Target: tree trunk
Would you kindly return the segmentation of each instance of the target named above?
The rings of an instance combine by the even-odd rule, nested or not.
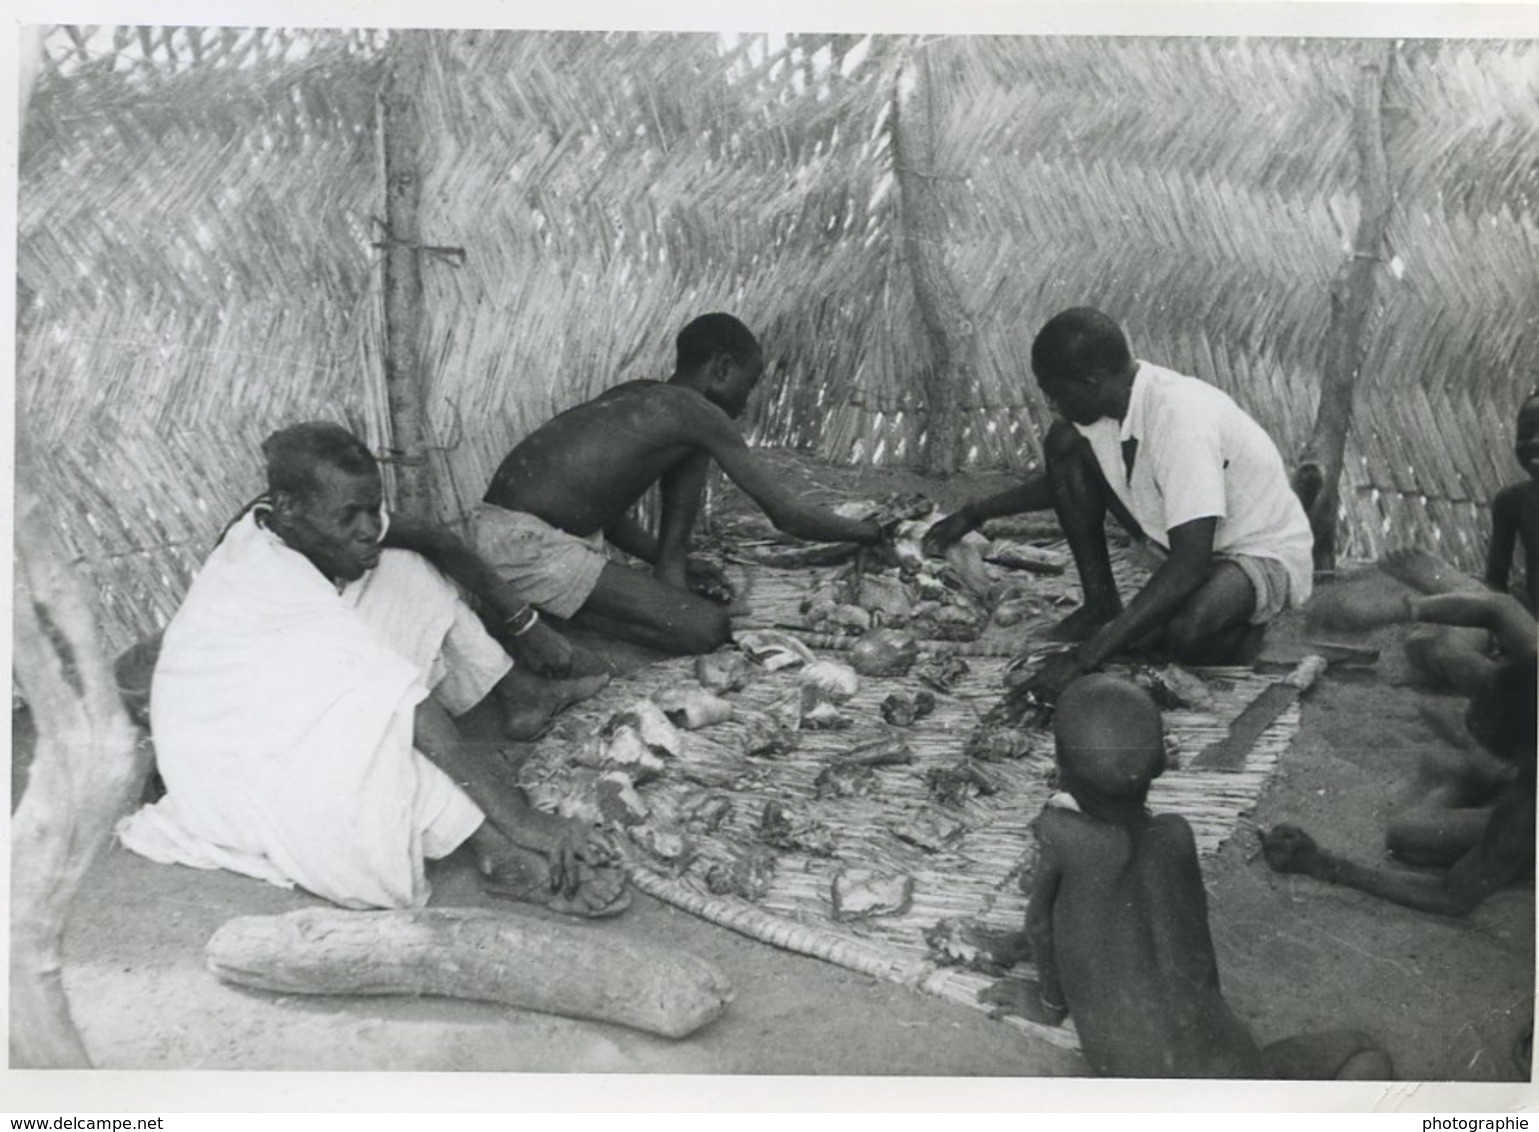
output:
[[[926,48],[922,48],[901,67],[892,118],[892,140],[898,188],[901,243],[914,283],[916,299],[929,344],[929,364],[922,376],[927,426],[921,457],[922,468],[929,474],[947,474],[959,470],[964,459],[962,418],[958,403],[977,387],[978,347],[975,325],[945,262],[946,218],[935,165],[941,110]],[[904,94],[905,74],[914,86]]]
[[[1345,442],[1351,428],[1354,392],[1364,353],[1364,330],[1373,302],[1376,272],[1392,206],[1383,136],[1381,110],[1386,74],[1394,59],[1394,44],[1387,43],[1378,49],[1378,58],[1360,65],[1354,92],[1353,130],[1360,171],[1361,213],[1350,257],[1340,267],[1330,287],[1330,323],[1323,343],[1320,399],[1314,429],[1295,474],[1294,485],[1306,509],[1313,533],[1316,570],[1333,570],[1336,556],[1336,530]]]
[[[229,921],[208,941],[208,966],[225,981],[276,992],[327,995],[436,995],[494,1002],[566,1016],[606,1021],[678,1039],[722,1015],[734,996],[727,980],[713,966],[687,953],[627,939],[624,934],[486,909],[450,908],[409,911],[356,912],[313,907],[279,916],[246,916]]]
[[[136,750],[136,737],[119,697],[110,667],[104,658],[86,593],[28,483],[24,436],[18,436],[15,549],[14,674],[34,717],[37,740],[26,789],[13,817],[11,856],[10,1054],[12,1067],[49,1068],[89,1067],[90,1061],[74,1026],[62,980],[62,946],[69,906],[86,871],[109,838],[114,820],[125,811],[147,768]]]
[[[386,230],[384,241],[385,333],[384,367],[390,430],[387,460],[394,472],[395,510],[426,520],[434,515],[426,438],[425,378],[421,342],[422,299],[421,238],[419,218],[421,125],[416,105],[427,43],[424,32],[403,31],[397,37],[382,103],[382,135],[386,197]]]

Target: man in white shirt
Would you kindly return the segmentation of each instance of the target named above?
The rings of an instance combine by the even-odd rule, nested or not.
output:
[[[1311,592],[1313,539],[1304,510],[1292,491],[1281,456],[1269,436],[1225,392],[1194,378],[1134,358],[1117,322],[1093,308],[1072,308],[1051,318],[1033,341],[1031,368],[1058,415],[1044,440],[1045,466],[1006,492],[971,502],[933,527],[927,546],[938,551],[990,517],[1051,508],[1057,513],[1079,572],[1084,604],[1052,631],[1057,639],[1078,642],[1077,647],[1045,662],[1032,685],[1051,699],[1075,676],[1099,668],[1114,653],[1147,639],[1185,663],[1232,663],[1255,647],[1263,625],[1284,608],[1301,604]],[[1103,522],[1108,508],[1160,561],[1146,585],[1124,607],[1112,576]]]

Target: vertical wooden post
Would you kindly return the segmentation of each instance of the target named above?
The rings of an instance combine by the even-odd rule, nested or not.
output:
[[[25,430],[16,430],[15,526],[14,530],[15,604],[13,615],[14,677],[30,705],[37,735],[27,786],[12,817],[9,1049],[12,1068],[87,1068],[90,1062],[71,1015],[62,980],[63,937],[70,905],[84,876],[147,770],[101,649],[83,586],[71,571],[53,525],[42,514],[27,477],[31,468]],[[19,116],[23,121],[42,56],[43,27],[22,28],[19,61],[21,80]]]
[[[1330,321],[1323,344],[1320,399],[1314,429],[1295,474],[1294,485],[1306,509],[1314,534],[1315,569],[1327,572],[1335,567],[1336,529],[1345,442],[1351,428],[1354,392],[1364,353],[1364,329],[1372,306],[1377,268],[1392,206],[1383,136],[1381,108],[1388,70],[1394,63],[1394,43],[1386,41],[1375,58],[1360,64],[1354,89],[1353,132],[1359,166],[1361,212],[1351,254],[1338,271],[1330,287]]]
[[[147,770],[101,646],[86,594],[28,482],[24,435],[18,435],[15,548],[14,673],[31,711],[38,736],[26,788],[11,824],[10,1056],[13,1068],[89,1068],[89,1060],[72,1019],[62,980],[63,937],[71,900]]]
[[[900,70],[892,117],[892,140],[899,196],[899,219],[902,246],[914,283],[916,299],[930,346],[930,363],[923,375],[927,415],[927,434],[922,453],[922,466],[930,475],[956,472],[962,465],[962,421],[958,406],[959,395],[976,388],[978,348],[975,325],[948,270],[944,257],[946,220],[935,168],[940,111],[927,48],[922,48]],[[906,81],[913,87],[905,92]]]
[[[426,520],[434,514],[426,439],[425,376],[421,343],[422,293],[420,225],[419,221],[421,125],[416,106],[427,43],[424,31],[394,32],[390,68],[382,98],[382,144],[384,161],[386,228],[384,243],[385,332],[384,368],[390,428],[390,460],[394,473],[394,510]]]

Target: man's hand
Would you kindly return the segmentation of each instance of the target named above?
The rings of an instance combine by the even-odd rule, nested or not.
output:
[[[616,861],[616,853],[600,829],[574,819],[562,819],[562,824],[546,848],[550,864],[552,889],[567,897],[574,896],[582,880],[579,861],[596,868]]]
[[[1055,1026],[1060,1025],[1068,1012],[1065,1006],[1044,1001],[1039,982],[1007,976],[977,992],[977,1002],[990,1006],[989,1017],[997,1019],[1010,1015],[1015,1015],[1040,1024]]]
[[[1263,854],[1269,866],[1275,871],[1285,873],[1301,873],[1318,877],[1325,856],[1310,835],[1298,827],[1290,824],[1283,824],[1259,833]]]
[[[540,621],[521,634],[506,639],[507,648],[519,664],[540,676],[556,678],[569,676],[573,663],[573,647],[562,635]]]
[[[1079,659],[1075,651],[1070,649],[1048,654],[1040,662],[1036,671],[1019,686],[1045,704],[1053,704],[1068,685],[1081,676],[1085,675],[1089,670]]]
[[[922,545],[924,552],[928,555],[938,557],[944,555],[946,549],[958,541],[977,526],[964,507],[940,520],[930,527],[923,538]]]

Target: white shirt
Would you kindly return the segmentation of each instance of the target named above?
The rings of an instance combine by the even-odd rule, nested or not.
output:
[[[1110,417],[1076,428],[1089,442],[1109,485],[1142,527],[1148,537],[1168,549],[1170,529],[1200,518],[1217,518],[1213,552],[1273,559],[1285,565],[1290,581],[1289,605],[1302,604],[1312,589],[1312,533],[1306,515],[1291,486],[1279,451],[1267,433],[1224,392],[1203,381],[1139,360],[1125,417],[1120,422]],[[1130,476],[1124,458],[1123,442],[1138,441]]]

